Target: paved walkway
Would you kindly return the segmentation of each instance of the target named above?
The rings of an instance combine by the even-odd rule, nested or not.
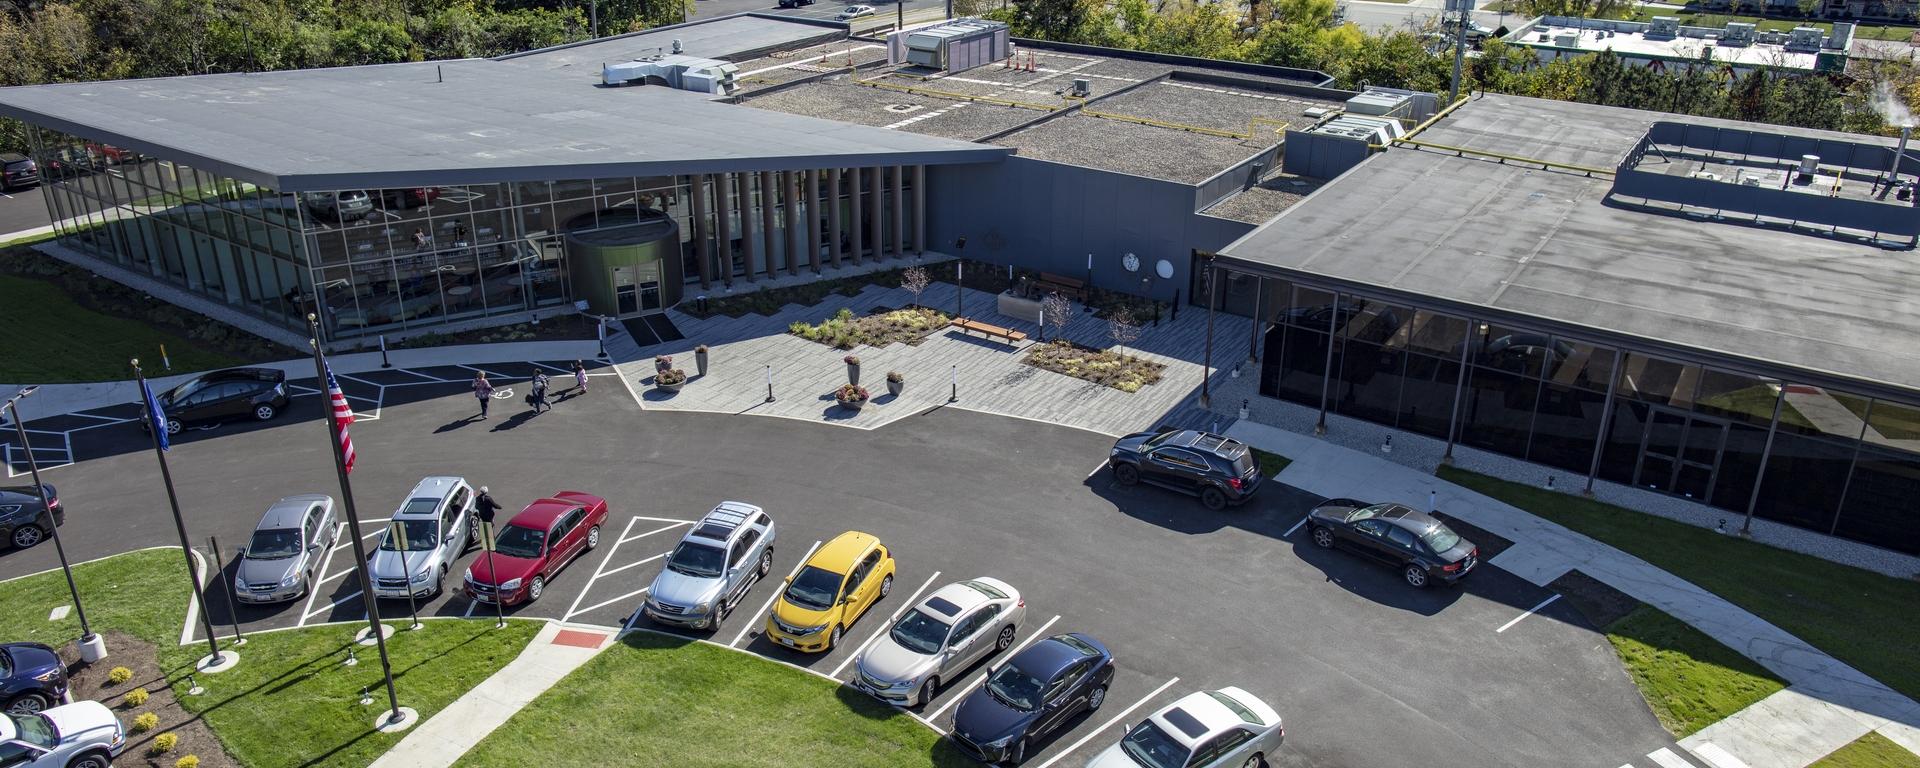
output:
[[[1695,585],[1617,549],[1506,504],[1397,463],[1306,435],[1242,420],[1227,433],[1250,444],[1294,459],[1277,479],[1316,494],[1421,501],[1436,493],[1438,509],[1515,543],[1489,562],[1543,587],[1574,568],[1683,621],[1760,663],[1789,683],[1790,687],[1680,742],[1706,765],[1722,768],[1801,768],[1874,729],[1920,753],[1920,705],[1760,618]]]
[[[613,635],[603,631],[568,629],[556,621],[547,623],[517,658],[409,733],[396,745],[371,764],[371,768],[441,768],[448,767],[537,697],[612,644]]]

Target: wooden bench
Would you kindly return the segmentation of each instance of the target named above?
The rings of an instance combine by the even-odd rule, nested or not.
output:
[[[1039,288],[1044,292],[1056,292],[1079,300],[1084,303],[1088,295],[1087,287],[1084,280],[1055,274],[1042,272],[1037,281]]]
[[[1004,339],[1010,344],[1024,341],[1029,337],[1023,332],[965,318],[955,318],[950,321],[951,326],[960,329],[964,332],[978,332],[989,337],[999,337]]]

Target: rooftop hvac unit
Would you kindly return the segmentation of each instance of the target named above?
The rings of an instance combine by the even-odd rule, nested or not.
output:
[[[735,79],[739,66],[731,62],[674,54],[621,63],[603,65],[603,84],[613,86],[640,84],[653,84],[714,95],[729,95],[736,89]]]
[[[1012,54],[1008,26],[1001,22],[966,18],[911,30],[897,31],[888,36],[889,63],[906,63],[947,72],[958,72],[1006,59]]]
[[[1336,110],[1324,107],[1314,107],[1304,110],[1302,114],[1306,118],[1317,121],[1329,115],[1334,114]]]
[[[1648,26],[1645,35],[1651,38],[1670,38],[1677,37],[1679,32],[1679,18],[1670,16],[1654,16]]]
[[[1566,48],[1577,48],[1579,43],[1579,37],[1577,33],[1573,32],[1562,32],[1554,37],[1553,42],[1555,46]]]
[[[1073,95],[1081,97],[1087,97],[1090,93],[1090,80],[1083,78],[1077,78],[1072,81],[1072,91]]]
[[[1738,22],[1727,23],[1723,33],[1720,38],[1720,42],[1724,45],[1745,47],[1753,44],[1756,37],[1756,25],[1752,23]]]
[[[1788,49],[1803,50],[1815,50],[1819,48],[1824,36],[1820,28],[1801,26],[1793,28],[1789,33],[1787,45]]]
[[[1411,95],[1369,90],[1347,100],[1344,111],[1353,115],[1391,115],[1406,114],[1410,109]]]
[[[674,54],[679,54],[683,53],[683,45],[682,40],[678,38],[674,38],[671,43],[671,52]]]

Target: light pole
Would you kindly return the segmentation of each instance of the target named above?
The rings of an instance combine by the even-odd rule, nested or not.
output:
[[[54,510],[54,500],[49,498],[46,486],[41,482],[35,457],[22,420],[17,411],[17,402],[37,391],[37,386],[29,386],[22,389],[5,402],[5,407],[15,427],[16,435],[27,458],[33,482],[50,524],[49,529],[75,608],[81,629],[80,648],[83,660],[90,663],[105,657],[107,654],[103,638],[91,631],[59,532],[59,513]]]

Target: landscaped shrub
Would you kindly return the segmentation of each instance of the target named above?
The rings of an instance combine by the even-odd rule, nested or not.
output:
[[[135,733],[142,733],[153,729],[158,726],[159,720],[157,713],[147,712],[136,716],[132,722],[131,730]]]
[[[145,703],[149,697],[149,691],[143,687],[138,687],[128,692],[124,697],[125,703],[130,706],[137,707]]]
[[[835,391],[835,399],[842,404],[863,404],[870,399],[869,391],[862,387],[852,384],[846,384]]]
[[[182,757],[175,761],[174,768],[198,768],[200,760],[197,756],[192,755],[188,755]]]
[[[1136,392],[1143,387],[1159,381],[1165,368],[1163,364],[1107,350],[1097,350],[1080,346],[1064,341],[1034,345],[1022,361],[1026,364],[1129,392]]]
[[[686,383],[687,376],[683,369],[668,369],[656,372],[655,383],[658,386],[672,386]]]
[[[882,347],[901,341],[913,346],[949,323],[948,316],[940,312],[922,308],[901,309],[864,317],[856,317],[851,310],[843,308],[832,317],[814,326],[801,321],[790,324],[789,333],[840,349],[850,349],[858,345]],[[848,355],[850,365],[857,358]]]
[[[158,735],[151,746],[150,751],[155,754],[161,754],[171,751],[177,744],[179,738],[177,734],[169,732]]]
[[[108,679],[110,683],[115,685],[127,683],[133,677],[133,671],[126,667],[115,667],[108,672]]]

